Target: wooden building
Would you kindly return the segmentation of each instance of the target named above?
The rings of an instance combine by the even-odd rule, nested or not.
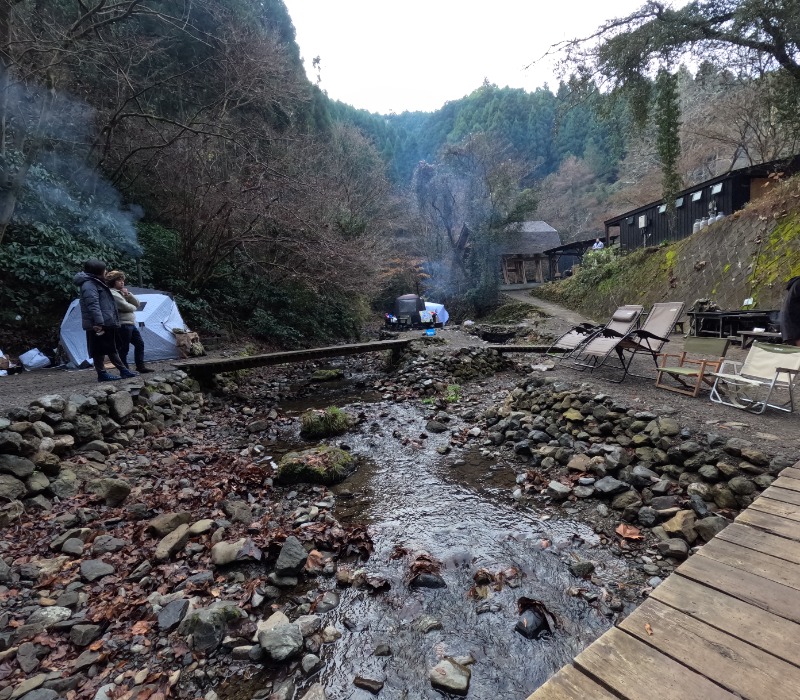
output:
[[[606,240],[610,239],[612,229],[618,228],[620,247],[625,250],[657,245],[686,238],[695,231],[695,224],[720,214],[726,216],[741,209],[745,204],[762,196],[769,190],[770,184],[780,172],[784,177],[800,172],[800,155],[758,165],[742,168],[692,186],[678,193],[675,202],[675,221],[671,223],[665,200],[661,199],[624,213],[605,221]]]
[[[506,285],[528,284],[534,282],[542,282],[549,277],[548,257],[545,251],[561,244],[559,233],[544,221],[526,221],[508,227],[498,238],[498,249],[503,282]]]

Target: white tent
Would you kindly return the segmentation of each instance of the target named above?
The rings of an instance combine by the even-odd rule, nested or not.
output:
[[[185,324],[173,299],[166,294],[152,290],[130,290],[142,304],[142,309],[135,313],[136,322],[144,342],[144,358],[146,362],[180,357],[172,329],[186,329]],[[60,331],[61,341],[71,362],[79,367],[85,363],[91,363],[87,350],[85,332],[82,327],[81,314],[78,300],[74,300],[70,305],[61,324]],[[128,360],[133,366],[133,348],[131,345]]]
[[[449,319],[449,315],[444,306],[445,305],[429,302],[425,302],[426,310],[430,312],[435,311],[437,315],[438,321],[445,325]]]

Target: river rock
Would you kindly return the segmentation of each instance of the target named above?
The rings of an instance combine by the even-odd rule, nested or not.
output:
[[[188,599],[179,598],[170,602],[159,611],[157,618],[159,629],[164,632],[168,632],[175,628],[182,622],[189,608],[190,603]]]
[[[356,676],[353,681],[353,684],[357,687],[366,690],[374,695],[378,695],[384,686],[384,681],[376,679],[360,676]]]
[[[87,490],[97,495],[105,501],[107,505],[114,506],[120,505],[127,498],[131,491],[131,485],[126,481],[122,479],[112,478],[102,478],[90,481],[87,485]]]
[[[72,498],[77,495],[80,490],[80,481],[76,473],[72,470],[62,468],[57,478],[50,482],[49,490],[63,501]]]
[[[434,573],[427,573],[423,572],[415,576],[409,583],[409,587],[414,588],[445,588],[447,585],[443,578],[439,575]]]
[[[167,535],[160,541],[156,547],[154,557],[156,561],[165,561],[169,559],[178,552],[182,550],[188,541],[188,532],[189,528],[188,524],[183,524]]]
[[[688,555],[688,551],[689,547],[686,541],[678,538],[670,538],[657,544],[657,549],[662,556],[673,558],[679,560],[685,560]]]
[[[729,525],[730,521],[720,516],[711,515],[696,522],[694,527],[700,537],[705,542],[709,542],[715,536]]]
[[[5,430],[0,430],[0,454],[20,454],[22,450],[23,439],[20,434]]]
[[[162,537],[172,532],[181,525],[189,523],[192,518],[191,514],[187,512],[178,512],[174,513],[167,513],[161,514],[152,519],[147,525],[147,529],[156,535]]]
[[[324,687],[320,683],[316,683],[311,686],[301,699],[302,700],[327,700],[327,696],[325,692]]]
[[[92,582],[100,578],[113,574],[116,570],[112,565],[100,560],[83,560],[80,565],[81,576],[88,582]]]
[[[442,433],[447,431],[447,426],[440,422],[435,420],[431,420],[426,424],[425,429],[427,432],[436,434],[437,433]]]
[[[69,608],[52,605],[54,606],[39,608],[30,615],[26,621],[27,625],[41,625],[47,629],[58,623],[68,619],[72,616],[72,612]]]
[[[258,641],[268,658],[274,661],[283,661],[299,654],[303,647],[303,637],[298,625],[290,623],[278,625],[270,629],[261,631],[258,635]]]
[[[209,651],[217,648],[224,637],[228,626],[246,615],[242,609],[233,601],[218,601],[209,607],[193,611],[185,616],[180,625],[178,630],[180,634],[192,635],[193,647],[201,651]]]
[[[561,501],[566,499],[573,490],[569,487],[557,481],[553,480],[548,484],[547,495],[549,496],[554,500]]]
[[[612,508],[618,510],[623,510],[629,507],[634,506],[638,507],[642,505],[641,499],[638,493],[634,490],[630,490],[617,495],[612,502]]]
[[[694,542],[697,537],[697,533],[694,527],[695,523],[695,515],[693,511],[689,510],[681,510],[671,519],[663,523],[663,527],[666,532],[671,535],[680,535],[690,544]]]
[[[294,576],[300,573],[304,567],[308,557],[308,553],[298,539],[293,536],[289,536],[285,541],[281,549],[275,568],[275,573],[279,576]]]
[[[70,631],[70,641],[75,645],[79,647],[84,647],[90,644],[101,635],[102,629],[99,625],[89,624],[80,624],[72,627]]]
[[[524,611],[517,622],[514,629],[528,639],[532,639],[536,638],[545,632],[549,631],[549,626],[543,615],[536,611],[530,609]]]
[[[0,499],[11,501],[15,501],[24,496],[28,490],[23,482],[9,474],[0,474]]]
[[[623,492],[629,490],[629,485],[610,476],[606,476],[598,480],[595,484],[595,489],[600,496],[605,496],[609,497]]]
[[[573,575],[579,578],[585,578],[591,575],[595,569],[595,565],[592,561],[575,561],[570,563],[569,568]]]
[[[133,412],[134,408],[133,399],[128,391],[118,391],[108,397],[107,401],[111,415],[115,420],[122,421],[126,419]]]
[[[241,538],[234,542],[221,541],[214,544],[211,550],[211,554],[212,562],[217,566],[224,566],[235,562],[246,541],[246,538]]]
[[[728,487],[735,495],[751,495],[757,490],[755,484],[748,478],[742,476],[738,476],[728,480]]]
[[[301,661],[301,666],[305,675],[311,675],[320,669],[323,664],[320,658],[314,654],[310,653],[304,655]]]
[[[290,452],[282,457],[275,478],[279,483],[296,483],[300,482],[309,483],[333,484],[341,481],[349,475],[355,467],[354,457],[347,451],[337,448],[324,445],[299,452]]]
[[[328,612],[338,606],[340,601],[339,594],[335,591],[325,591],[316,606],[316,611],[321,614]]]
[[[32,461],[24,457],[7,454],[0,454],[0,472],[12,475],[18,479],[23,480],[29,477],[34,473],[35,465]]]
[[[458,663],[452,657],[445,657],[430,670],[429,675],[430,682],[434,688],[450,693],[460,695],[465,695],[469,688],[471,672],[468,667]]]

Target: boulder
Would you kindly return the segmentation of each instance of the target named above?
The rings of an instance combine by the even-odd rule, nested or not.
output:
[[[0,499],[7,501],[15,501],[24,496],[27,492],[25,484],[20,480],[9,474],[0,474]]]
[[[107,505],[112,506],[120,505],[127,498],[131,491],[131,486],[126,480],[115,478],[101,478],[90,481],[87,485],[87,490],[95,494],[104,500]]]
[[[179,526],[173,531],[164,537],[158,544],[155,551],[154,557],[156,561],[164,561],[169,559],[178,552],[182,550],[188,541],[188,533],[189,527],[187,523]]]
[[[697,538],[697,532],[694,527],[695,523],[695,513],[690,510],[681,510],[671,519],[663,523],[663,527],[666,532],[671,535],[680,535],[691,545]]]
[[[698,520],[695,524],[695,529],[700,537],[704,542],[708,542],[715,536],[729,525],[730,521],[720,516],[711,515],[711,516]]]
[[[20,480],[24,480],[32,475],[35,469],[35,463],[26,458],[18,456],[5,454],[0,454],[0,473],[4,473],[9,474]]]
[[[209,607],[193,611],[185,616],[179,627],[179,633],[185,635],[192,635],[193,648],[202,651],[210,651],[217,648],[222,641],[230,625],[246,615],[236,603],[231,601],[218,601]]]
[[[123,390],[110,395],[107,400],[111,416],[116,420],[121,421],[125,420],[134,411],[134,404],[133,399],[129,392]]]
[[[276,476],[276,480],[281,483],[311,483],[332,484],[343,480],[351,473],[355,466],[355,461],[351,454],[341,449],[324,445],[299,452],[289,452],[281,459]]]
[[[178,512],[176,513],[167,513],[161,514],[152,519],[148,524],[147,529],[158,536],[162,537],[177,529],[180,525],[187,524],[191,521],[192,517],[190,513],[186,512]]]
[[[671,538],[657,544],[657,549],[662,556],[668,557],[679,560],[685,560],[688,555],[688,551],[689,547],[686,541],[678,538]]]

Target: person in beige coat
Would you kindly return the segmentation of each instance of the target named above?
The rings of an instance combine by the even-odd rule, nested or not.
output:
[[[136,369],[139,373],[149,373],[154,371],[144,366],[144,342],[135,320],[135,312],[140,306],[139,300],[125,288],[125,276],[123,272],[116,270],[107,273],[106,280],[115,301],[120,321],[120,327],[117,333],[117,345],[118,353],[123,363],[128,366],[127,358],[131,343],[134,348],[134,358]]]

